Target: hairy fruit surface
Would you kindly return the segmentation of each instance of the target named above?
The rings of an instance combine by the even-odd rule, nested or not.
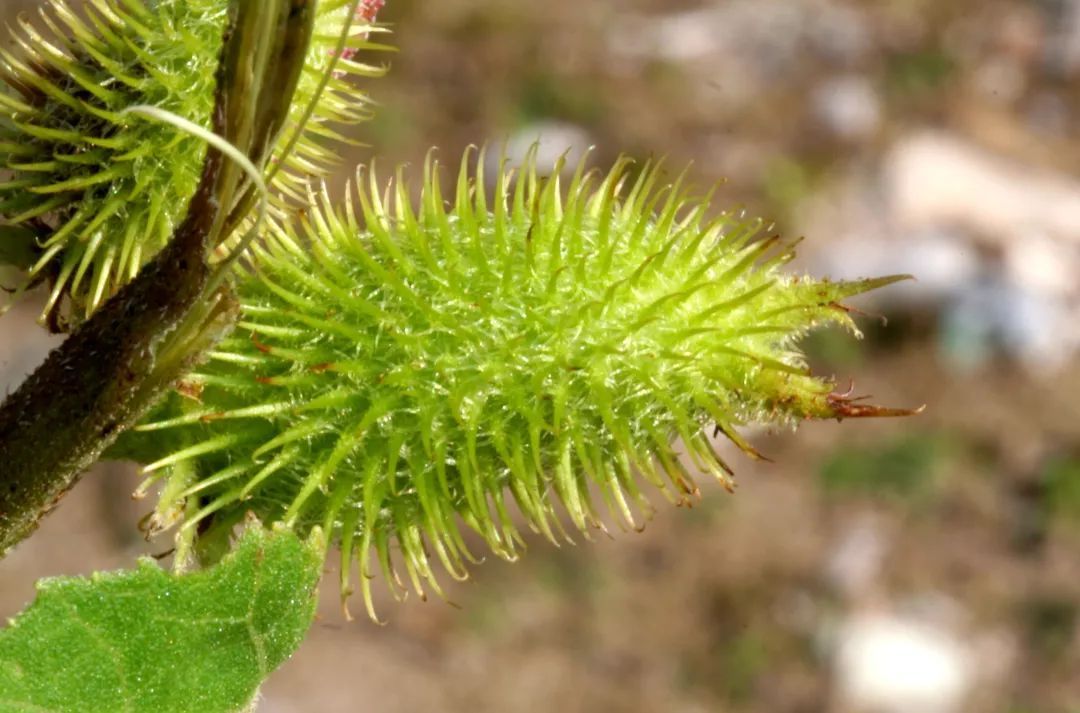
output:
[[[435,558],[455,577],[463,577],[471,554],[458,526],[475,530],[500,557],[515,558],[523,542],[511,500],[529,527],[552,540],[604,528],[605,519],[635,528],[651,507],[639,485],[645,481],[675,503],[695,495],[694,473],[710,473],[730,488],[730,471],[710,441],[715,428],[752,455],[757,454],[735,429],[751,422],[794,424],[803,419],[902,413],[855,404],[834,392],[832,381],[809,374],[797,342],[809,330],[829,323],[856,329],[841,300],[903,278],[834,283],[786,274],[782,268],[793,256],[791,246],[763,234],[762,223],[735,215],[709,217],[707,199],[694,196],[654,165],[634,173],[625,159],[605,176],[579,167],[564,191],[558,165],[545,180],[530,160],[516,177],[501,171],[489,200],[484,178],[463,168],[449,201],[440,194],[437,166],[426,164],[423,196],[413,203],[400,177],[383,187],[373,175],[361,176],[345,210],[334,210],[325,194],[312,196],[308,213],[254,249],[252,275],[239,283],[244,315],[237,330],[142,432],[176,445],[146,471],[169,479],[151,527],[162,530],[181,521],[181,542],[229,529],[247,512],[300,529],[322,526],[342,546],[342,591],[350,591],[350,562],[357,560],[367,606],[371,574],[377,562],[392,582],[403,568],[415,589],[438,588],[430,561]]]

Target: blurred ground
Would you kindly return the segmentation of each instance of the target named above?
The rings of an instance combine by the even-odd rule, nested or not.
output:
[[[266,688],[260,711],[616,711],[1077,713],[1080,709],[1080,227],[1080,0],[549,0],[543,4],[506,0],[391,0],[385,14],[400,49],[388,78],[372,85],[379,112],[361,136],[373,146],[350,158],[419,162],[431,144],[452,168],[468,143],[526,145],[540,135],[555,153],[592,144],[601,166],[623,151],[637,158],[665,155],[676,170],[692,160],[695,181],[727,180],[718,201],[770,217],[785,235],[805,235],[800,268],[839,277],[910,271],[920,279],[861,306],[890,320],[865,319],[866,341],[826,332],[808,342],[816,366],[890,406],[928,405],[924,415],[903,421],[808,424],[795,433],[756,433],[753,440],[775,463],[737,462],[741,488],[734,498],[707,484],[702,502],[688,512],[662,506],[644,533],[557,551],[539,540],[521,563],[487,562],[467,584],[447,586],[454,607],[438,601],[380,604],[388,626],[343,622],[332,584],[310,639]],[[35,577],[118,567],[146,548],[133,533],[144,506],[126,499],[135,481],[124,467],[105,466],[81,485],[36,535],[0,565],[0,614],[13,615],[30,596]],[[33,309],[20,309],[0,321],[0,383],[16,383],[46,344],[32,327]]]

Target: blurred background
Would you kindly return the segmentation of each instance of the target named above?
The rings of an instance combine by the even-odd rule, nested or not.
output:
[[[1075,713],[1080,710],[1080,160],[1080,0],[440,0],[390,0],[381,18],[394,26],[390,74],[367,87],[378,103],[376,118],[359,132],[370,145],[349,159],[419,163],[431,144],[453,169],[466,144],[507,142],[512,154],[539,138],[549,154],[595,146],[594,164],[607,165],[622,152],[639,159],[664,155],[675,170],[692,161],[697,183],[725,180],[716,205],[766,216],[788,237],[805,236],[797,269],[838,278],[909,272],[919,279],[861,301],[866,340],[822,331],[805,344],[817,369],[890,406],[927,406],[923,415],[903,420],[804,424],[797,433],[751,431],[752,442],[776,462],[759,464],[732,454],[741,486],[733,497],[703,479],[703,499],[688,512],[661,506],[644,532],[559,550],[538,540],[517,565],[489,559],[466,584],[447,583],[450,601],[379,602],[387,625],[344,621],[331,577],[316,626],[299,652],[267,685],[258,711],[496,712],[501,711],[740,713]],[[137,478],[127,466],[105,465],[83,481],[35,536],[0,563],[0,616],[14,615],[32,596],[36,577],[129,566],[135,554],[167,549],[168,542],[142,543],[135,525],[150,505],[129,500]],[[34,325],[38,305],[24,304],[0,320],[0,388],[16,385],[54,342]],[[5,16],[36,3],[0,1]]]

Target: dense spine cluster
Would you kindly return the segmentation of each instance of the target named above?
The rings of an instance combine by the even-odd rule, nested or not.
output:
[[[174,127],[124,112],[132,106],[147,105],[207,127],[215,93],[215,75],[229,8],[229,0],[89,0],[78,13],[62,0],[49,0],[40,11],[41,30],[23,17],[14,50],[0,50],[0,219],[23,230],[0,232],[0,241],[25,241],[27,245],[0,245],[0,256],[18,254],[32,281],[49,281],[52,290],[44,315],[55,318],[65,298],[71,299],[71,319],[80,321],[138,272],[141,266],[165,244],[184,213],[201,173],[205,147],[202,141]],[[340,139],[331,124],[366,118],[364,96],[348,83],[351,76],[369,76],[379,71],[338,48],[355,50],[376,46],[367,39],[374,26],[364,15],[350,14],[357,2],[325,0],[319,4],[316,32],[284,136],[290,139],[277,156],[284,171],[275,171],[275,187],[282,192],[295,185],[295,176],[320,173],[330,156],[324,142]]]
[[[283,138],[275,155],[276,168],[271,171],[275,189],[288,198],[306,200],[304,187],[312,177],[324,175],[328,169],[337,166],[340,147],[358,143],[340,129],[371,118],[370,101],[365,93],[358,89],[356,80],[381,77],[385,67],[368,62],[372,52],[386,52],[393,48],[373,41],[373,36],[388,31],[375,23],[383,2],[375,0],[319,0],[312,46],[293,100]]]
[[[786,275],[780,268],[792,258],[791,246],[764,235],[762,223],[731,214],[709,217],[708,200],[667,181],[663,168],[620,161],[606,176],[580,167],[563,190],[559,165],[544,179],[530,160],[516,177],[500,171],[489,196],[479,158],[476,177],[469,175],[467,156],[452,195],[444,199],[435,162],[425,164],[424,193],[414,202],[400,176],[387,185],[360,174],[344,209],[333,209],[325,192],[311,196],[308,212],[254,249],[251,277],[240,284],[244,315],[238,329],[141,433],[176,445],[148,468],[152,481],[169,476],[152,527],[181,524],[181,543],[236,523],[247,511],[306,530],[321,525],[341,545],[343,592],[350,590],[350,563],[357,560],[366,603],[374,561],[392,582],[403,567],[414,589],[437,588],[431,559],[459,578],[472,556],[459,529],[461,523],[480,534],[495,554],[514,559],[522,544],[511,500],[529,527],[552,540],[605,527],[605,520],[635,528],[649,509],[642,480],[676,503],[695,494],[694,473],[710,473],[730,488],[730,471],[710,442],[715,428],[753,455],[735,427],[749,422],[794,423],[805,418],[889,414],[834,395],[832,382],[809,374],[796,342],[810,329],[831,323],[855,329],[841,300],[899,278],[836,283]]]

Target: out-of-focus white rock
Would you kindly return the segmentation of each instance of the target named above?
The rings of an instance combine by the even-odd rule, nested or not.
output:
[[[700,8],[651,16],[626,14],[609,27],[607,43],[612,54],[619,58],[645,60],[657,59],[681,63],[697,62],[705,60],[749,58],[747,65],[774,70],[803,61],[806,51],[813,51],[837,63],[852,63],[864,55],[873,43],[873,33],[862,13],[832,0],[728,0]]]
[[[816,114],[830,132],[839,138],[850,141],[865,139],[876,133],[881,123],[881,101],[873,85],[868,78],[857,75],[849,75],[832,78],[817,88],[814,93],[813,100]]]
[[[608,37],[609,49],[614,55],[625,58],[649,60],[654,59],[684,63],[720,57],[730,53],[764,32],[776,32],[774,47],[767,49],[775,57],[790,55],[792,41],[798,29],[798,9],[793,3],[781,3],[773,13],[762,6],[778,6],[774,0],[754,1],[737,0],[719,5],[653,16],[637,15],[628,16],[611,26]]]
[[[894,273],[914,274],[918,281],[893,286],[868,298],[932,309],[941,312],[941,347],[947,362],[958,368],[976,368],[997,353],[1005,353],[1038,373],[1051,374],[1080,352],[1080,180],[1064,174],[1035,168],[993,154],[946,133],[920,132],[898,140],[877,170],[861,165],[801,206],[796,222],[811,237],[802,250],[811,271],[842,279]]]
[[[966,645],[945,629],[916,618],[881,612],[868,612],[853,615],[840,626],[835,643],[835,683],[841,709],[855,713],[952,713],[961,711],[974,679],[974,657]]]
[[[1031,232],[1005,244],[1003,256],[1004,270],[1009,281],[1025,289],[1059,295],[1066,295],[1077,290],[1080,276],[1080,249],[1074,249],[1039,233]],[[1080,234],[1076,238],[1080,244]]]
[[[887,296],[889,302],[928,308],[955,298],[982,272],[981,261],[977,251],[962,235],[944,230],[928,230],[906,236],[900,240],[894,240],[888,235],[864,233],[853,230],[834,240],[823,241],[822,248],[813,254],[811,271],[838,279],[855,279],[884,274],[906,274],[915,276],[916,280],[890,286]]]
[[[565,172],[572,172],[587,153],[592,145],[591,137],[584,129],[571,123],[551,120],[533,123],[521,128],[508,138],[502,148],[503,155],[494,144],[486,153],[485,174],[491,182],[498,174],[500,160],[505,158],[510,167],[520,166],[525,160],[528,153],[535,145],[537,169],[543,172],[549,171],[562,155],[566,157]]]
[[[886,159],[884,171],[893,219],[898,230],[907,233],[929,228],[952,225],[973,233],[982,239],[1011,244],[1033,234],[1080,245],[1080,181],[1057,173],[1035,169],[994,155],[944,133],[929,132],[914,135],[897,143]]]
[[[990,275],[968,284],[946,305],[941,318],[941,348],[946,361],[956,368],[976,368],[997,352],[1002,352],[1036,372],[1050,372],[1067,364],[1080,346],[1080,311],[1074,303],[1042,290],[1026,288],[998,275]]]
[[[944,355],[957,367],[976,367],[999,350],[1036,371],[1049,373],[1069,362],[1080,347],[1080,180],[1050,171],[1023,166],[941,133],[924,133],[900,142],[886,160],[884,173],[891,236],[879,248],[883,254],[880,267],[906,261],[902,256],[922,258],[904,269],[924,280],[931,274],[935,279],[908,288],[932,284],[947,295],[942,318]],[[914,250],[909,236],[945,228],[956,234],[955,244],[978,262],[977,270],[959,268],[959,261],[953,264],[952,277],[942,274],[945,262]]]
[[[839,593],[850,599],[855,599],[869,594],[881,571],[885,556],[890,546],[888,538],[880,524],[874,517],[866,516],[857,519],[847,528],[831,551],[825,567],[826,578]]]

